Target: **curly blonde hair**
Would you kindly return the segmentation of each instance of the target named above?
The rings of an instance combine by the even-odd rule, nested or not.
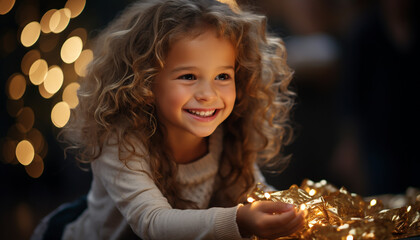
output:
[[[142,155],[150,166],[151,171],[150,176],[173,207],[186,208],[194,205],[179,196],[179,187],[176,181],[177,164],[173,161],[169,149],[161,147],[165,133],[158,126],[155,114],[154,94],[151,89],[156,75],[165,65],[165,58],[172,44],[181,37],[189,36],[193,37],[203,33],[203,25],[213,27],[219,35],[231,41],[236,50],[235,76],[237,97],[232,114],[222,124],[224,131],[221,163],[227,165],[227,171],[219,171],[222,184],[220,191],[240,181],[245,183],[242,196],[256,183],[253,174],[254,163],[258,160],[259,165],[279,163],[278,158],[281,147],[291,141],[292,131],[289,119],[290,111],[294,103],[294,93],[288,89],[293,73],[286,64],[286,51],[282,40],[266,33],[266,17],[232,7],[214,0],[145,0],[133,4],[129,7],[98,36],[95,43],[94,60],[88,65],[88,73],[78,92],[79,104],[72,114],[72,119],[63,132],[72,149],[77,149],[77,159],[81,162],[91,162],[98,158],[111,135],[117,138],[121,161],[126,162],[130,157],[121,153],[125,152]],[[136,152],[134,139],[143,145],[147,153]],[[239,199],[231,199],[232,204],[236,204]],[[282,161],[286,161],[287,157],[281,157]]]

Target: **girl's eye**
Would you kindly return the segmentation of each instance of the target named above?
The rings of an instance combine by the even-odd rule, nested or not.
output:
[[[216,80],[227,80],[231,79],[230,75],[225,73],[221,73],[223,74],[219,74],[216,78]]]
[[[189,80],[195,80],[197,79],[195,75],[191,74],[187,74],[180,76],[176,79]]]

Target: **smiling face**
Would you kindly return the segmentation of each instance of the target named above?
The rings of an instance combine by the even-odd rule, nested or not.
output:
[[[169,136],[173,139],[181,140],[186,137],[195,137],[202,138],[211,135],[217,127],[229,116],[232,111],[236,97],[235,84],[235,50],[231,43],[226,39],[217,37],[216,32],[211,30],[207,30],[202,34],[194,38],[187,38],[178,40],[171,45],[171,48],[165,60],[165,65],[156,78],[153,90],[155,97],[159,122],[165,126]]]

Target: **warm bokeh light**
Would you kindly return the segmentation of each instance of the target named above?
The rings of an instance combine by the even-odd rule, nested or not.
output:
[[[21,64],[21,68],[22,72],[26,75],[29,75],[29,72],[30,68],[35,61],[41,58],[41,55],[39,51],[35,49],[33,49],[26,53],[23,58]]]
[[[80,37],[83,43],[84,46],[86,44],[88,39],[87,36],[88,38],[87,30],[83,28],[77,28],[73,30],[68,36],[68,38],[75,36],[76,36]]]
[[[48,71],[48,66],[47,62],[43,59],[37,59],[31,66],[29,72],[29,78],[31,82],[35,85],[40,85],[44,81]]]
[[[59,66],[53,65],[55,66],[51,66],[43,83],[44,87],[47,92],[51,94],[55,94],[61,87],[62,86],[64,77],[63,72]]]
[[[2,149],[3,159],[5,163],[12,163],[15,158],[15,150],[18,143],[17,141],[10,139],[6,139],[2,146]]]
[[[24,107],[20,112],[17,117],[16,120],[17,124],[16,124],[18,128],[21,132],[26,133],[30,130],[31,130],[34,124],[35,118],[35,116],[33,110],[29,107]]]
[[[87,65],[91,62],[93,58],[93,54],[92,50],[88,49],[86,49],[82,51],[79,57],[75,62],[74,67],[75,71],[79,76],[84,77],[86,76],[86,69]]]
[[[44,138],[42,134],[38,129],[34,128],[32,128],[27,134],[27,138],[32,144],[36,153],[38,153],[42,151],[44,144]]]
[[[57,10],[58,9],[50,9],[45,13],[41,19],[40,23],[41,27],[41,31],[45,33],[50,33],[51,31],[50,25],[50,21],[52,16]]]
[[[12,117],[16,117],[23,107],[24,106],[24,102],[22,98],[18,100],[15,100],[7,99],[6,107],[8,114]]]
[[[13,7],[15,3],[15,0],[0,0],[0,15],[4,15],[8,13]]]
[[[39,178],[42,174],[44,170],[44,163],[42,159],[39,155],[35,155],[33,160],[32,163],[27,166],[25,166],[25,169],[28,175],[33,178]]]
[[[73,36],[66,40],[62,46],[60,55],[64,63],[72,63],[77,60],[77,59],[80,55],[82,51],[83,45],[81,38],[77,36]]]
[[[376,199],[372,199],[370,202],[371,207],[372,206],[375,206],[377,204],[377,200]]]
[[[62,97],[63,101],[67,103],[71,109],[75,108],[78,104],[79,103],[77,95],[77,90],[78,90],[80,86],[78,83],[74,82],[66,86],[63,92],[63,93]]]
[[[26,166],[30,164],[34,158],[35,153],[32,145],[29,141],[25,140],[23,140],[19,142],[16,147],[16,152],[15,150],[17,160],[23,165]]]
[[[21,37],[20,39],[23,46],[28,47],[32,46],[38,39],[40,35],[41,30],[41,26],[38,22],[34,21],[29,23],[23,28],[21,35]]]
[[[54,12],[51,17],[49,24],[49,29],[50,27],[51,32],[55,33],[59,33],[63,31],[68,25],[70,20],[71,14],[70,10],[68,8],[64,8]]]
[[[69,105],[65,102],[61,101],[63,102],[58,102],[53,108],[51,112],[51,119],[53,123],[56,127],[60,128],[64,127],[67,123],[70,117],[70,109]]]
[[[70,9],[71,13],[71,18],[74,18],[78,16],[83,10],[85,6],[86,2],[86,0],[68,0],[65,5],[65,9],[66,8]]]
[[[26,89],[26,81],[25,77],[21,74],[14,74],[9,78],[7,86],[7,92],[10,99],[17,100],[21,98],[24,94]]]
[[[316,190],[315,189],[311,189],[309,192],[310,197],[311,196],[314,196],[316,194]]]
[[[44,99],[48,99],[52,97],[54,95],[50,93],[45,89],[43,82],[42,84],[41,83],[38,87],[38,90],[40,94]]]

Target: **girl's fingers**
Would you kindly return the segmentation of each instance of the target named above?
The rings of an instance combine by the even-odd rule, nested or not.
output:
[[[261,212],[270,213],[281,213],[291,211],[293,208],[294,210],[294,205],[280,202],[262,201],[261,202],[257,202],[253,204],[259,204],[256,206]]]

